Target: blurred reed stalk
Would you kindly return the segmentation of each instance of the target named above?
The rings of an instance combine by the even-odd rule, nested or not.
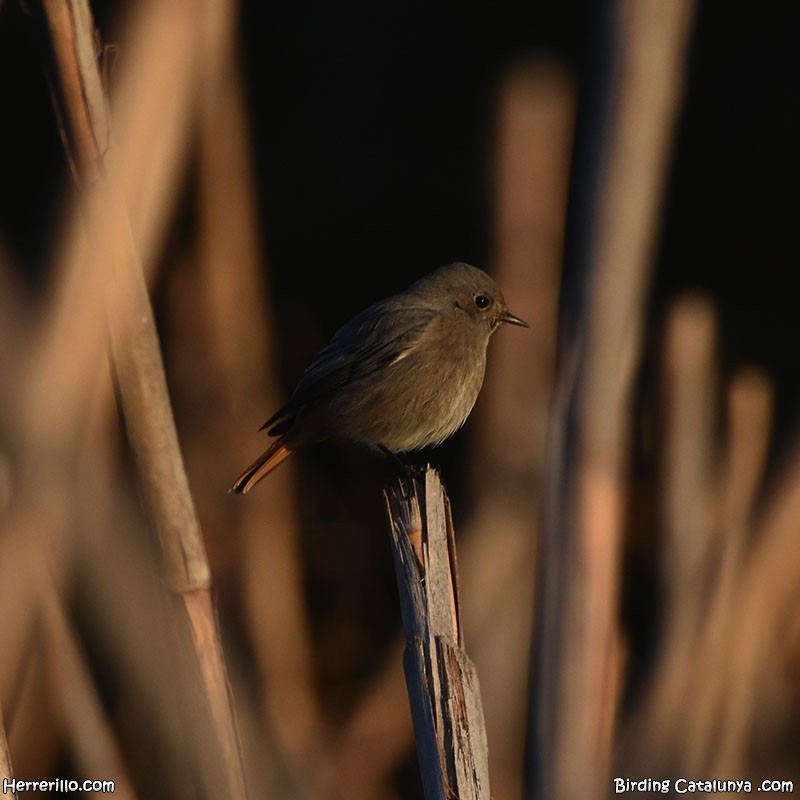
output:
[[[272,326],[260,236],[244,81],[232,37],[226,37],[202,80],[198,137],[198,252],[186,261],[197,268],[178,278],[170,293],[170,308],[175,330],[176,391],[181,408],[188,408],[187,465],[198,495],[198,509],[211,554],[235,551],[234,559],[221,558],[214,574],[229,581],[229,592],[241,594],[241,605],[259,672],[259,704],[262,710],[260,750],[266,730],[273,728],[297,784],[311,785],[322,740],[322,716],[313,682],[313,658],[298,541],[299,530],[293,464],[289,463],[246,498],[220,495],[259,445],[257,428],[279,401]]]
[[[89,668],[74,631],[52,586],[47,586],[44,599],[44,618],[47,631],[46,640],[50,678],[54,706],[61,709],[65,725],[65,732],[76,754],[76,759],[85,775],[112,776],[115,783],[114,794],[126,800],[133,800],[136,796],[125,766],[125,761],[104,710]]]
[[[9,754],[2,709],[0,709],[0,782],[11,781],[14,779],[14,775]],[[18,800],[18,796],[16,792],[10,792],[8,796],[12,797],[14,800]]]
[[[618,753],[618,768],[626,774],[666,778],[687,774],[754,778],[752,756],[761,736],[771,736],[781,725],[781,704],[790,702],[781,674],[798,650],[790,608],[798,608],[800,569],[791,554],[798,490],[797,464],[790,464],[766,508],[757,514],[756,499],[762,488],[771,416],[771,387],[763,376],[751,369],[736,373],[727,391],[727,414],[721,413],[717,387],[714,314],[708,304],[695,296],[678,302],[668,318],[663,375],[664,456],[660,488],[663,496],[664,538],[661,563],[666,596],[664,629],[650,679],[629,721]],[[760,732],[753,722],[756,702],[763,721],[770,720]],[[783,685],[771,698],[764,688]],[[721,432],[716,422],[721,417],[726,423]]]
[[[535,659],[530,736],[529,784],[531,797],[549,800],[578,800],[606,795],[622,667],[617,615],[634,375],[640,352],[648,281],[671,136],[681,99],[683,66],[692,10],[691,0],[622,0],[613,6],[614,61],[610,117],[603,146],[581,300],[573,312],[573,329],[565,331],[552,425],[544,499],[540,593],[535,634]]]
[[[88,250],[93,258],[103,257],[110,272],[106,277],[105,308],[110,331],[111,353],[127,429],[139,469],[139,476],[164,553],[164,564],[171,587],[181,595],[189,619],[226,772],[226,794],[231,797],[246,796],[244,776],[205,551],[183,465],[168,396],[158,340],[140,261],[126,207],[124,188],[114,170],[114,158],[122,156],[111,139],[105,97],[95,57],[95,34],[88,5],[80,0],[68,4],[47,0],[42,3],[53,55],[53,84],[65,143],[85,198]],[[199,73],[196,62],[193,71],[185,71],[182,91],[188,96]],[[167,21],[155,13],[148,18],[151,4],[146,4],[139,13],[150,25]],[[199,39],[187,15],[188,5],[184,4],[181,22]]]
[[[554,375],[564,228],[577,88],[564,68],[549,59],[528,57],[515,64],[498,88],[495,123],[493,252],[491,269],[509,305],[533,326],[530,334],[492,338],[484,386],[467,430],[471,432],[470,505],[465,521],[459,525],[460,564],[466,637],[479,674],[486,718],[493,797],[500,799],[521,797],[531,634],[533,629],[535,559],[546,428]]]
[[[725,413],[721,413],[715,376],[714,316],[707,304],[690,297],[679,302],[670,315],[664,360],[664,412],[666,423],[662,484],[665,537],[663,580],[669,591],[657,660],[642,697],[631,716],[619,749],[618,768],[628,774],[670,779],[677,775],[712,775],[756,781],[777,776],[797,780],[796,755],[792,755],[792,708],[796,709],[797,681],[792,676],[800,650],[797,610],[800,606],[800,561],[797,557],[797,521],[800,516],[800,446],[796,446],[761,504],[758,497],[765,494],[763,473],[770,433],[772,394],[770,383],[754,369],[740,370],[725,388]],[[720,432],[714,421],[721,418],[725,423]],[[720,457],[711,463],[708,455],[720,452]]]
[[[384,665],[372,682],[353,714],[339,732],[331,753],[332,766],[327,796],[355,800],[388,799],[398,797],[390,788],[392,773],[413,748],[414,738],[411,715],[408,709],[408,694],[402,671],[397,667],[402,661],[404,643],[399,636],[397,641],[390,647],[384,661]]]

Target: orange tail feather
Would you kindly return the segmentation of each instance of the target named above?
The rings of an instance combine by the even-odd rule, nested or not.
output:
[[[239,494],[247,493],[255,484],[276,468],[293,453],[294,449],[288,446],[282,438],[276,441],[250,465],[246,468],[233,484],[229,491]]]

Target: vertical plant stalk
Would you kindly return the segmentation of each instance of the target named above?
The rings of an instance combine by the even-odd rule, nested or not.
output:
[[[202,294],[198,302],[208,333],[208,357],[203,381],[206,386],[213,383],[224,410],[213,424],[203,423],[204,441],[218,441],[215,459],[235,475],[241,468],[240,460],[253,444],[253,434],[264,409],[281,405],[275,389],[275,339],[264,277],[264,258],[261,250],[252,151],[248,128],[244,80],[231,35],[205,78],[199,100],[198,159],[198,231],[197,283]],[[242,537],[242,578],[240,582],[246,619],[260,672],[266,718],[287,757],[296,761],[297,768],[306,778],[311,771],[310,754],[318,750],[322,739],[322,716],[315,688],[310,627],[304,596],[293,470],[287,465],[242,503],[227,506],[231,524],[235,520]]]
[[[6,780],[10,782],[14,780],[14,777],[5,731],[2,709],[0,709],[0,784],[4,784]],[[16,792],[11,792],[9,796],[16,800],[18,796]]]
[[[112,361],[119,387],[123,412],[149,510],[161,542],[170,587],[182,595],[193,632],[195,647],[226,768],[227,795],[232,798],[246,797],[244,773],[210,582],[210,572],[175,430],[157,334],[139,257],[135,248],[126,209],[117,187],[105,177],[104,163],[110,135],[106,99],[96,62],[95,33],[87,0],[43,0],[42,7],[52,50],[54,66],[52,80],[64,141],[81,187],[85,188],[89,217],[89,242],[107,254],[111,269],[107,305]]]
[[[537,617],[530,773],[532,796],[549,800],[579,800],[607,795],[619,680],[618,604],[622,535],[634,378],[640,351],[647,285],[670,142],[682,91],[682,68],[693,3],[689,0],[622,0],[614,5],[615,70],[612,83],[610,117],[600,161],[585,276],[583,303],[564,344],[553,429],[543,520],[542,588]]]
[[[86,775],[114,776],[116,797],[125,800],[135,800],[136,796],[126,770],[123,756],[120,752],[97,690],[93,683],[88,663],[52,584],[45,590],[43,614],[46,647],[49,653],[50,677],[56,707],[60,709],[70,736],[72,753]]]
[[[490,796],[486,734],[476,669],[464,650],[458,599],[458,584],[454,536],[449,501],[437,474],[430,466],[422,472],[408,471],[399,484],[387,490],[385,496],[406,642],[404,664],[423,785],[427,800],[458,797],[462,800],[488,800]]]
[[[493,790],[498,797],[521,797],[523,790],[523,762],[527,708],[521,699],[528,696],[530,642],[534,620],[536,555],[546,426],[554,379],[564,227],[575,111],[576,87],[564,68],[548,58],[522,57],[498,88],[493,166],[495,202],[491,269],[510,307],[531,323],[532,330],[524,335],[494,337],[480,399],[471,417],[470,512],[461,524],[460,572],[464,578],[462,600],[470,653],[480,671],[488,738],[491,743],[490,764]]]
[[[760,510],[756,501],[762,485],[771,424],[772,392],[767,378],[750,368],[735,376],[728,390],[727,433],[721,460],[711,459],[718,434],[717,382],[715,378],[714,314],[707,302],[692,298],[679,301],[670,315],[664,364],[665,453],[663,475],[665,549],[663,553],[665,598],[663,634],[650,681],[618,747],[618,774],[645,775],[663,779],[692,774],[719,774],[753,778],[753,752],[787,725],[782,711],[791,704],[794,690],[788,666],[796,657],[797,604],[800,571],[795,555],[799,476],[797,451],[773,486],[773,494]]]

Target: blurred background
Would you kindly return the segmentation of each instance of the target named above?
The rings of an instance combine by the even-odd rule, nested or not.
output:
[[[351,315],[447,262],[465,260],[494,274],[512,311],[532,323],[532,331],[502,330],[491,342],[486,386],[466,427],[448,442],[418,458],[442,468],[458,536],[467,648],[481,676],[494,798],[523,797],[529,718],[537,699],[529,681],[534,637],[542,489],[553,467],[555,390],[567,342],[581,326],[592,267],[592,225],[619,55],[626,47],[614,2],[579,0],[461,4],[205,3],[203,13],[182,2],[158,21],[155,3],[91,2],[112,123],[128,168],[121,186],[152,299],[177,430],[211,571],[251,797],[421,798],[401,664],[402,641],[382,494],[393,466],[355,447],[328,443],[298,454],[245,498],[226,494],[235,476],[267,445],[258,428],[288,395],[312,356]],[[777,563],[785,592],[752,623],[775,638],[754,638],[731,684],[674,656],[675,615],[693,615],[733,637],[738,627],[712,621],[736,607],[730,583],[750,586],[746,565],[764,520],[781,517],[781,486],[791,493],[800,384],[798,240],[800,6],[707,1],[690,11],[673,124],[664,131],[666,158],[640,303],[641,331],[628,408],[618,602],[612,610],[622,642],[618,713],[611,758],[631,775],[676,776],[690,770],[798,779],[798,607],[791,586],[800,551],[794,536],[751,577],[754,592]],[[73,178],[52,100],[47,39],[38,3],[0,3],[0,320],[0,548],[0,702],[16,777],[116,777],[130,797],[207,797],[204,728],[187,630],[160,570],[159,548],[131,458],[124,419],[98,398],[111,380],[103,353],[75,361],[46,335],[63,293],[78,310],[87,294],[62,286],[71,250]],[[755,429],[737,530],[736,572],[714,574],[690,611],[675,609],[663,543],[687,497],[670,484],[671,421],[670,341],[688,318],[688,354],[709,349],[696,396],[710,404],[696,447],[724,496],[730,441]],[[674,664],[681,703],[723,686],[687,759],[666,706],[657,704],[659,665]],[[709,731],[726,724],[729,692],[756,696],[761,713],[735,715],[741,736],[720,761],[708,751]],[[43,434],[72,380],[81,399],[61,434]],[[712,553],[726,552],[724,509],[705,522]],[[28,456],[57,442],[58,456],[43,473]],[[35,381],[51,353],[65,384]],[[86,331],[103,344],[104,323]]]

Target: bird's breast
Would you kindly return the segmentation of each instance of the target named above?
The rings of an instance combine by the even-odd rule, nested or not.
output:
[[[372,444],[380,444],[395,452],[414,450],[439,443],[451,435],[463,425],[475,403],[484,378],[487,337],[471,329],[431,326],[419,339],[392,359],[385,367],[351,384],[331,405],[330,410],[343,437]]]

